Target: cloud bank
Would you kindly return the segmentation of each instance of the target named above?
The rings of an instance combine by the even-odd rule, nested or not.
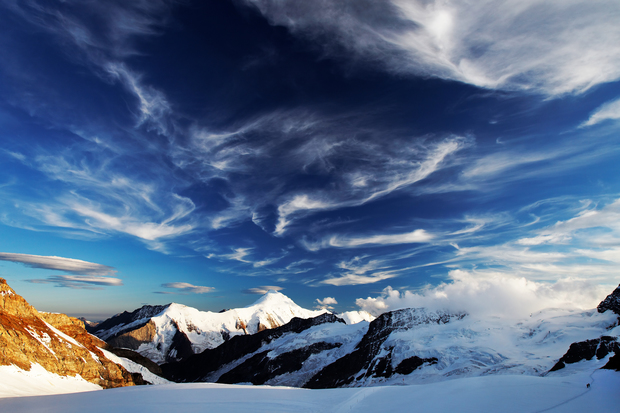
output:
[[[410,307],[415,308],[424,307],[432,310],[445,309],[453,311],[466,311],[475,316],[499,316],[509,318],[527,318],[531,313],[548,308],[589,309],[595,308],[602,299],[613,290],[614,286],[603,286],[583,278],[567,278],[551,283],[531,281],[524,277],[499,273],[490,273],[480,274],[473,271],[454,270],[449,273],[451,282],[441,284],[435,287],[429,287],[416,291],[397,291],[388,286],[378,297],[358,298],[355,303],[361,308],[374,315],[393,310]]]

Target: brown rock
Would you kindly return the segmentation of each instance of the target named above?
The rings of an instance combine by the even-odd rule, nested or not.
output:
[[[154,339],[156,331],[156,327],[153,321],[149,320],[144,326],[127,332],[108,340],[109,344],[115,347],[122,348],[126,348],[136,350],[143,343],[151,342]]]
[[[40,313],[10,288],[4,279],[0,278],[0,365],[14,365],[29,372],[32,363],[38,363],[48,371],[63,376],[74,376],[78,374],[86,380],[105,388],[125,386],[136,384],[131,374],[121,366],[114,363],[106,358],[100,348],[107,346],[104,342],[86,332],[83,323],[76,319],[62,314]]]

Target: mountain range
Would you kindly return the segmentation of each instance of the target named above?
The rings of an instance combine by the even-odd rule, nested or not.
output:
[[[77,376],[102,387],[114,387],[138,384],[177,382],[209,382],[323,388],[432,383],[465,377],[499,375],[560,376],[602,368],[620,371],[620,285],[595,309],[586,311],[549,309],[532,314],[526,320],[471,316],[468,312],[409,308],[386,312],[375,318],[366,313],[347,314],[343,317],[324,310],[305,310],[280,292],[270,291],[250,306],[217,313],[200,311],[183,305],[145,306],[134,311],[121,313],[93,327],[87,326],[97,337],[87,333],[82,322],[64,315],[38,312],[1,280],[0,288],[0,366],[15,366],[24,372],[36,365],[62,377]]]
[[[113,346],[132,349],[159,364],[181,360],[190,356],[218,346],[239,335],[252,335],[265,330],[283,326],[294,318],[312,318],[324,314],[328,310],[308,310],[299,306],[283,294],[270,290],[253,304],[243,308],[225,310],[218,313],[199,310],[176,303],[160,306],[144,306],[131,312],[124,312],[104,321],[93,327],[85,326],[90,332]],[[350,312],[344,315],[347,320],[371,320],[375,318],[365,312]]]

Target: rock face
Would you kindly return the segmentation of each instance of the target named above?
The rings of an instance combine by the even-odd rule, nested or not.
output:
[[[452,319],[461,319],[467,315],[463,313],[452,314],[445,312],[435,312],[429,313],[421,309],[403,309],[382,314],[370,323],[368,331],[356,347],[354,351],[339,359],[324,368],[305,384],[305,388],[329,388],[347,386],[357,380],[372,376],[377,377],[389,377],[396,373],[403,374],[409,374],[426,363],[433,364],[437,362],[437,358],[427,358],[411,357],[400,362],[396,367],[392,366],[392,349],[383,349],[382,345],[391,333],[400,330],[406,330],[421,324],[446,324]]]
[[[140,379],[135,377],[121,366],[109,361],[100,349],[105,343],[87,333],[81,321],[63,314],[40,313],[10,288],[4,279],[0,278],[0,365],[14,365],[29,372],[32,363],[38,363],[48,371],[63,376],[80,376],[88,381],[106,388],[128,386],[140,383]]]
[[[608,369],[620,370],[620,366],[617,365],[620,357],[620,346],[617,341],[616,337],[603,336],[597,339],[588,340],[571,344],[569,349],[552,368],[550,371],[556,371],[564,368],[568,364],[572,364],[584,360],[592,360],[595,356],[599,360],[614,352],[614,354],[603,368]]]
[[[610,310],[616,314],[620,316],[620,284],[616,289],[601,302],[597,307],[598,313],[603,313],[608,310]]]

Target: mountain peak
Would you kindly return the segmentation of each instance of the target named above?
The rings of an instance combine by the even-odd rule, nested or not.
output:
[[[616,314],[620,316],[620,284],[616,289],[603,300],[597,307],[598,313],[604,313],[605,311],[610,310]]]
[[[275,290],[270,289],[256,301],[252,304],[246,307],[247,308],[253,307],[259,305],[267,305],[282,304],[298,307],[298,305],[291,299],[287,296]]]

